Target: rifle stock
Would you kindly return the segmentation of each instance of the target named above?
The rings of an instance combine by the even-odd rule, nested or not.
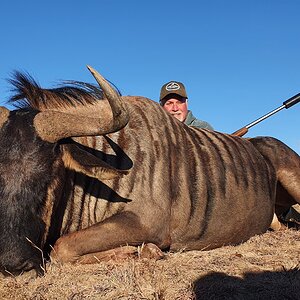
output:
[[[241,128],[233,133],[232,134],[232,135],[241,137],[247,133],[248,131],[249,130],[245,127]]]

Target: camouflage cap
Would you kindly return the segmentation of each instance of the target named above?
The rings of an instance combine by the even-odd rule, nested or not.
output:
[[[160,101],[170,94],[176,94],[182,97],[187,98],[188,98],[186,92],[184,84],[180,82],[176,81],[170,81],[162,86],[160,93]]]

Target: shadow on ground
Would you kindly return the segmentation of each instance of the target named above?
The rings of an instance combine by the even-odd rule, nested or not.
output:
[[[197,300],[203,299],[208,300],[212,299],[216,300],[220,299],[225,300],[229,299],[244,300],[275,300],[279,299],[300,300],[300,268],[296,268],[291,270],[286,270],[275,272],[268,271],[260,273],[245,273],[243,278],[228,275],[224,273],[216,273],[214,272],[200,278],[194,282],[194,292]]]

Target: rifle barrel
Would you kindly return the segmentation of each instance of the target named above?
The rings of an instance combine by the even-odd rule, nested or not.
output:
[[[261,117],[252,122],[245,126],[248,129],[253,126],[264,120],[272,115],[276,113],[286,107],[284,106],[286,105],[283,105],[275,109]]]
[[[283,102],[283,104],[279,107],[275,109],[261,117],[252,122],[236,131],[233,133],[231,135],[242,136],[247,133],[249,128],[257,124],[262,121],[281,110],[284,108],[289,108],[294,105],[300,102],[300,93],[297,94]]]

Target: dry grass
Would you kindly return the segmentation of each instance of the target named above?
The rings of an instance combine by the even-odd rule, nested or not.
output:
[[[209,251],[196,251],[177,253],[168,253],[165,259],[158,261],[142,259],[132,259],[122,262],[110,262],[91,265],[58,265],[53,263],[48,265],[46,276],[38,278],[31,278],[29,273],[13,278],[0,279],[0,299],[141,299],[163,299],[167,300],[184,299],[300,299],[300,271],[298,271],[300,254],[300,231],[291,230],[276,232],[268,232],[263,235],[254,237],[239,246],[229,246]]]

